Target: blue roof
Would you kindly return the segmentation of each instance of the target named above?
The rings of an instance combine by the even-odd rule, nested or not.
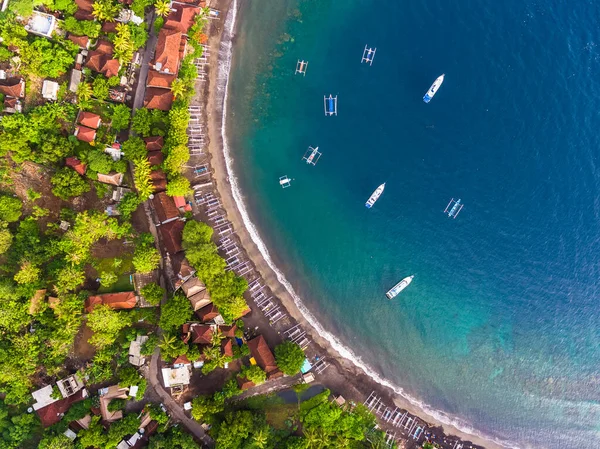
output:
[[[303,364],[301,368],[301,372],[304,374],[308,372],[312,367],[312,366],[308,360],[309,359],[305,359]]]

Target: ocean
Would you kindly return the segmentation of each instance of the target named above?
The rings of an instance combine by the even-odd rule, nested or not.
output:
[[[561,449],[600,447],[600,205],[599,194],[600,64],[600,3],[588,1],[490,1],[281,0],[240,2],[227,104],[227,138],[234,171],[248,213],[273,260],[315,318],[361,363],[441,420],[511,447]],[[401,279],[414,273],[413,284],[391,302],[383,294]],[[461,198],[465,206],[456,220],[442,214],[450,198]],[[446,80],[431,103],[425,104],[421,97],[442,72]],[[338,116],[324,117],[323,95],[338,95]],[[371,211],[364,208],[365,199],[384,181],[387,189]],[[301,160],[309,144],[323,153],[315,167]],[[364,45],[378,48],[372,66],[360,63]],[[294,75],[297,59],[309,61],[306,76]],[[285,174],[293,179],[290,189],[282,189],[277,180]]]

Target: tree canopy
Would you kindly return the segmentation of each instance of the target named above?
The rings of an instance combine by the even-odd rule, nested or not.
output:
[[[294,375],[299,373],[305,359],[304,351],[300,347],[299,345],[291,341],[286,341],[275,347],[275,356],[277,365],[282,372],[287,375]]]

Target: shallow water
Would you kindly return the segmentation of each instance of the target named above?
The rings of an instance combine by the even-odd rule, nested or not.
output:
[[[597,168],[600,49],[596,46],[599,5],[589,2],[445,2],[426,0],[421,2],[282,0],[243,3],[229,94],[228,137],[249,212],[277,264],[319,320],[376,371],[414,397],[451,419],[493,438],[533,447],[567,448],[600,446],[600,314],[597,300],[600,235]],[[416,274],[413,283],[392,302],[383,293],[408,274]],[[441,213],[451,197],[461,197],[466,207],[454,221]],[[445,83],[429,105],[422,103],[423,94],[440,73],[446,73]],[[324,117],[322,96],[339,95],[338,117]],[[324,154],[315,168],[300,161],[309,145],[318,146]],[[363,206],[370,193],[385,180],[387,189],[371,211]],[[359,63],[365,43],[378,49],[372,67]],[[306,77],[293,76],[297,58],[310,61]],[[277,179],[284,174],[294,179],[291,189],[280,189]]]

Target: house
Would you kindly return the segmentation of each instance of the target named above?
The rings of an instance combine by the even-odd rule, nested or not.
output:
[[[164,159],[164,157],[161,151],[151,151],[147,153],[147,158],[150,165],[151,166],[159,166],[163,163]]]
[[[190,5],[174,4],[164,23],[164,28],[172,30],[176,30],[184,34],[186,34],[195,22],[194,18],[201,10],[196,6]]]
[[[74,135],[78,140],[89,143],[93,142],[96,136],[96,130],[91,128],[86,127],[81,125],[77,125],[74,132]]]
[[[42,98],[49,100],[57,100],[57,97],[59,88],[59,84],[54,81],[44,80],[42,86]]]
[[[18,98],[10,97],[6,97],[3,104],[3,112],[14,114],[14,113],[23,111],[22,110],[22,106],[21,102]]]
[[[113,190],[112,197],[112,201],[119,203],[122,199],[126,194],[131,192],[131,189],[126,188],[122,187],[117,187],[117,188]]]
[[[83,176],[86,172],[86,164],[82,163],[78,158],[74,157],[68,157],[65,161],[66,166],[70,167],[78,173]]]
[[[250,388],[255,386],[255,384],[251,381],[244,377],[237,376],[237,381],[238,385],[241,390],[246,390]]]
[[[77,123],[88,128],[96,129],[100,126],[101,122],[101,117],[97,114],[81,110],[78,114],[77,119]]]
[[[119,293],[110,293],[92,296],[89,296],[84,303],[86,313],[90,313],[96,305],[106,305],[115,310],[133,309],[137,303],[137,298],[134,292],[123,292]]]
[[[148,152],[159,151],[162,149],[164,142],[164,138],[161,136],[150,136],[152,137],[147,137],[143,139],[145,143],[146,148]]]
[[[166,175],[160,170],[153,170],[150,175],[151,180],[154,193],[164,192],[167,186],[167,182]]]
[[[172,256],[167,254],[167,263],[170,263],[174,276],[170,279],[174,290],[177,290],[195,274],[195,270],[191,267],[184,254],[180,253]]]
[[[185,323],[182,328],[183,336],[183,340],[185,343],[202,344],[208,345],[212,343],[213,331],[213,326],[197,323]]]
[[[188,298],[207,289],[206,288],[205,284],[196,277],[187,279],[182,285],[181,288],[183,292]]]
[[[184,197],[182,196],[174,196],[173,199],[175,204],[178,209],[183,210],[186,208],[187,204],[187,203]]]
[[[109,42],[105,40],[99,40],[97,45],[94,50],[89,51],[85,65],[89,69],[96,72],[101,73],[108,78],[115,76],[117,76],[120,68],[120,62],[112,57],[113,51],[113,45]]]
[[[0,80],[0,93],[5,95],[7,97],[21,98],[24,97],[25,91],[25,82],[23,78],[9,78]]]
[[[99,173],[97,175],[98,181],[107,184],[115,185],[116,186],[120,186],[122,183],[124,177],[124,173],[118,173],[114,172],[114,173],[107,174],[103,174]]]
[[[63,397],[66,398],[71,396],[75,394],[85,388],[79,376],[75,374],[67,377],[58,381],[57,382],[57,386]]]
[[[123,155],[123,153],[121,150],[121,146],[118,142],[114,142],[110,147],[105,147],[104,152],[110,156],[114,160],[112,161],[116,161],[120,160]]]
[[[173,95],[171,91],[167,89],[149,87],[146,91],[144,102],[144,107],[151,109],[157,109],[161,110],[166,111],[170,110],[174,99]]]
[[[187,366],[183,366],[179,368],[163,368],[161,371],[163,379],[163,383],[165,388],[179,389],[190,384],[190,368]]]
[[[171,89],[172,82],[178,77],[174,74],[170,74],[162,73],[152,70],[148,72],[147,87],[154,87],[156,88]]]
[[[71,405],[84,399],[88,396],[88,393],[77,375],[73,375],[60,380],[56,384],[58,391],[57,393],[51,384],[31,393],[35,401],[33,408],[39,417],[43,427],[48,427],[59,422],[64,414],[68,411]]]
[[[90,45],[90,41],[88,36],[80,36],[69,33],[68,37],[66,38],[82,49],[88,49]]]
[[[228,338],[221,340],[221,351],[224,356],[232,357],[234,356],[233,349],[233,340],[229,338]]]
[[[175,205],[173,199],[164,192],[156,193],[152,199],[152,205],[153,205],[160,224],[165,224],[172,221],[179,219],[179,211]]]
[[[76,93],[79,85],[81,83],[82,75],[82,71],[78,69],[72,69],[69,84],[69,90],[74,93]]]
[[[177,357],[173,363],[173,367],[176,368],[187,367],[191,367],[191,363],[188,358],[184,355],[179,355],[181,356]]]
[[[175,254],[179,252],[183,251],[182,243],[182,239],[183,231],[185,224],[184,222],[179,220],[175,220],[158,227],[159,232],[160,232],[163,244],[166,250],[170,254]]]
[[[78,8],[76,12],[74,13],[74,17],[79,20],[88,20],[92,21],[96,19],[92,13],[94,0],[74,0]]]
[[[252,356],[256,362],[266,373],[269,379],[283,376],[283,373],[279,369],[276,364],[274,356],[262,335],[259,336],[247,341],[248,347]]]
[[[101,29],[101,30],[104,34],[115,33],[117,32],[117,23],[115,22],[103,22]]]
[[[195,312],[200,321],[205,322],[212,320],[221,314],[213,303],[210,304],[205,306]]]
[[[219,325],[219,330],[224,337],[233,338],[235,337],[235,331],[237,330],[237,326],[235,325],[221,325],[220,327]]]
[[[114,399],[127,399],[129,388],[123,388],[116,385],[103,388],[98,391],[100,397],[100,410],[103,420],[108,423],[113,422],[122,418],[123,414],[122,410],[118,410],[114,412],[110,412],[108,409],[108,404]]]
[[[176,75],[179,69],[182,46],[185,51],[185,40],[182,41],[182,32],[174,29],[162,28],[159,34],[156,47],[154,60],[150,62],[150,68],[157,71],[157,72]]]
[[[24,28],[30,33],[44,37],[51,38],[56,29],[58,20],[52,15],[40,12],[34,10]]]
[[[137,335],[136,339],[130,342],[129,351],[128,353],[129,357],[129,363],[135,366],[139,367],[145,365],[145,357],[141,355],[141,348],[144,343],[148,340],[148,337],[146,336]]]

